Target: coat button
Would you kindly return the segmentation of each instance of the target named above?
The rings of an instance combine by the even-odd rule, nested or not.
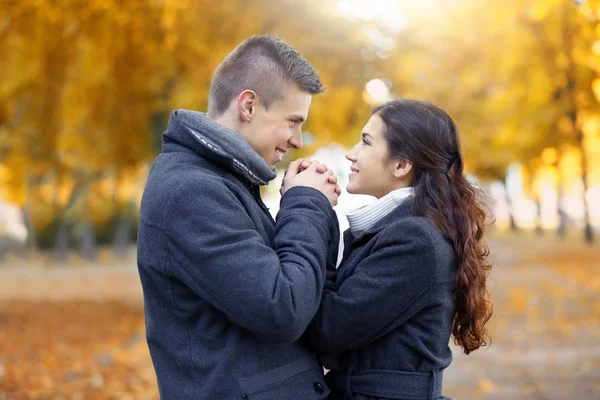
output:
[[[319,382],[315,382],[313,385],[313,387],[314,389],[317,394],[322,394],[324,393],[324,389],[323,385]]]

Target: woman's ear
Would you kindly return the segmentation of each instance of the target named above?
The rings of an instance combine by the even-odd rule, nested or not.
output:
[[[393,174],[395,178],[404,178],[408,176],[411,172],[413,169],[413,165],[410,161],[404,160],[398,160],[394,162],[394,167]]]

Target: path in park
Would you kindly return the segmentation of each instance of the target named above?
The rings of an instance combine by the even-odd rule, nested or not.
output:
[[[12,266],[0,266],[0,399],[124,399],[149,400],[158,398],[154,375],[144,339],[143,311],[134,255],[130,254],[119,266],[93,266],[80,262],[71,267],[24,265],[15,266],[19,260],[7,260]],[[563,243],[548,237],[539,239],[525,235],[496,238],[491,242],[495,263],[490,282],[496,311],[490,325],[493,341],[490,347],[464,357],[456,347],[454,364],[445,372],[444,392],[455,400],[556,399],[600,399],[600,244],[588,248],[574,237]]]
[[[492,291],[495,311],[492,322],[492,344],[488,349],[476,351],[467,357],[455,351],[455,361],[445,374],[445,390],[455,399],[484,399],[488,400],[527,399],[600,399],[600,247],[589,248],[572,238],[566,243],[557,242],[547,237],[538,242],[531,239],[510,238],[493,242],[493,249],[496,262],[492,276]]]

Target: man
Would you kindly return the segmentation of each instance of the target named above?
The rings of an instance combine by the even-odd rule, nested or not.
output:
[[[274,168],[288,149],[302,147],[301,126],[306,118],[313,94],[322,92],[321,82],[313,67],[293,48],[277,38],[261,36],[247,39],[228,55],[214,73],[210,91],[208,114],[183,110],[173,111],[163,138],[163,151],[153,164],[141,204],[138,240],[138,266],[144,293],[147,339],[158,381],[161,399],[321,399],[328,394],[321,368],[311,350],[300,338],[317,310],[325,280],[326,261],[333,261],[338,241],[337,221],[333,209],[340,191],[330,170],[323,169],[318,163],[292,162],[284,180],[280,210],[275,223],[260,197],[259,186],[266,184],[276,176]]]

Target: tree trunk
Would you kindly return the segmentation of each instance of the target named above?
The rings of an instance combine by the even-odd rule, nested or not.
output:
[[[0,262],[4,261],[8,252],[8,241],[6,237],[0,236]]]
[[[594,241],[594,234],[593,229],[590,222],[590,217],[589,206],[586,195],[588,191],[588,166],[586,149],[585,149],[583,133],[581,130],[578,130],[578,144],[580,148],[581,156],[582,181],[583,183],[583,194],[584,216],[584,239],[588,244],[592,244]]]
[[[536,235],[540,236],[543,234],[542,223],[542,208],[541,199],[539,195],[536,198],[537,214],[535,230]]]
[[[33,226],[32,219],[32,215],[31,208],[29,204],[29,199],[26,199],[27,203],[23,209],[23,217],[24,221],[27,231],[27,235],[26,244],[24,247],[24,256],[28,255],[30,251],[34,251],[37,250],[37,237]]]
[[[582,196],[584,211],[584,239],[588,244],[592,244],[594,241],[594,233],[590,221],[590,216],[589,207],[586,196],[588,189],[588,166],[586,149],[585,148],[583,131],[576,125],[576,111],[572,110],[570,114],[570,118],[574,126],[576,126],[577,142],[581,156],[581,163],[583,190]]]
[[[27,187],[25,205],[23,208],[23,216],[27,231],[26,251],[25,256],[30,252],[28,251],[33,251],[37,250],[37,238],[33,224],[33,221],[31,207],[31,195],[32,197],[31,188],[31,180],[28,176],[26,185],[26,189]]]
[[[564,192],[562,175],[558,162],[556,166],[558,172],[557,187],[557,211],[559,218],[559,225],[557,229],[557,236],[560,240],[564,240],[566,238],[567,226],[567,215],[563,209],[562,204],[564,196]]]
[[[115,234],[114,245],[114,254],[116,258],[122,258],[126,256],[131,236],[131,231],[133,223],[133,202],[131,202],[126,212],[122,213],[119,218],[119,220]]]
[[[80,253],[83,258],[92,261],[96,261],[96,237],[94,228],[90,222],[86,221],[84,223],[81,240],[80,249]]]
[[[587,243],[591,244],[594,240],[594,235],[592,227],[590,223],[589,207],[587,203],[586,195],[588,190],[588,170],[587,155],[584,142],[584,137],[582,129],[577,123],[577,113],[578,107],[576,94],[577,86],[576,64],[573,54],[573,40],[574,34],[569,22],[569,11],[573,9],[565,2],[563,6],[562,23],[563,38],[565,47],[565,52],[569,59],[569,64],[567,72],[568,80],[568,86],[570,105],[570,109],[568,115],[575,129],[576,137],[576,141],[581,153],[581,162],[583,190],[584,218],[584,238]]]
[[[61,263],[68,261],[69,241],[70,231],[67,221],[62,220],[58,229],[57,232],[54,244],[54,261]]]
[[[516,233],[520,232],[520,230],[516,223],[516,221],[514,215],[514,206],[512,200],[508,194],[508,190],[506,190],[506,184],[505,187],[505,201],[507,202],[509,218],[510,227],[510,231],[514,233]]]
[[[559,225],[557,229],[557,237],[562,240],[566,239],[567,225],[567,216],[560,203],[561,203],[563,195],[561,190],[558,194],[558,199],[557,212],[559,216]]]

